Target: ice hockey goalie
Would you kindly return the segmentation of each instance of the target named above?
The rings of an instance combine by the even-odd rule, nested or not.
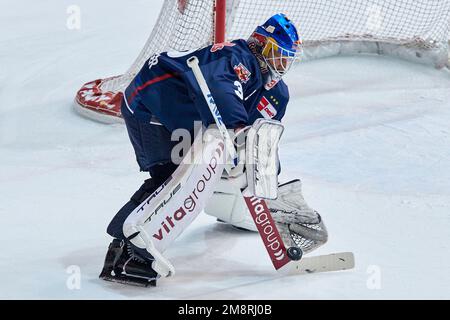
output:
[[[220,221],[242,229],[255,231],[255,226],[244,201],[244,194],[264,198],[286,247],[297,247],[308,253],[327,241],[327,232],[320,215],[307,205],[302,195],[300,179],[279,185],[278,143],[284,127],[281,123],[289,98],[288,89],[282,78],[301,55],[302,42],[293,23],[284,14],[277,14],[258,27],[248,40],[239,39],[186,52],[165,52],[151,56],[124,92],[121,110],[140,170],[151,175],[114,216],[106,231],[114,238],[109,246],[100,279],[144,286],[155,285],[158,278],[173,275],[176,269],[162,254],[203,210]],[[217,106],[217,114],[211,114],[200,87],[186,61],[194,56],[198,59],[200,68],[208,85]],[[230,165],[223,135],[212,127],[220,114],[220,120],[233,135],[237,152],[242,151],[238,165]],[[189,136],[181,142],[173,137]],[[180,143],[187,141],[188,148],[180,147]],[[196,130],[195,123],[200,123],[201,130]]]

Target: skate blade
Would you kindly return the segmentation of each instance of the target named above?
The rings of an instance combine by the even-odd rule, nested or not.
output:
[[[156,280],[151,280],[136,278],[120,276],[102,275],[100,275],[99,279],[102,279],[106,281],[118,283],[127,285],[131,285],[141,287],[155,287],[156,285]]]

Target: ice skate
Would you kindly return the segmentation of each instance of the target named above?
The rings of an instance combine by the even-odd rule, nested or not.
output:
[[[152,286],[156,286],[156,281],[159,275],[153,270],[151,265],[152,261],[137,254],[130,244],[118,239],[114,239],[109,246],[105,259],[104,267],[99,277],[104,280],[108,281],[145,287]]]

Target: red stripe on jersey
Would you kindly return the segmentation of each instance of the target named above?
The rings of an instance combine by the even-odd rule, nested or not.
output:
[[[136,88],[132,93],[129,99],[127,99],[129,104],[131,104],[134,99],[139,92],[140,91],[151,85],[170,78],[175,77],[175,74],[168,73],[161,76],[155,78],[146,82],[142,85]]]

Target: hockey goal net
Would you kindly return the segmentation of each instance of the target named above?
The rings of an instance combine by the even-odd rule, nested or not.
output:
[[[439,68],[446,66],[449,62],[450,0],[165,0],[156,23],[143,49],[128,71],[122,75],[88,82],[77,93],[75,106],[78,111],[91,118],[108,123],[121,121],[120,104],[123,91],[148,58],[154,53],[172,50],[181,51],[203,46],[211,43],[240,38],[246,39],[256,27],[272,15],[281,12],[286,14],[297,26],[305,45],[303,60],[313,59],[342,54],[370,53],[391,55],[420,63],[429,64]]]

